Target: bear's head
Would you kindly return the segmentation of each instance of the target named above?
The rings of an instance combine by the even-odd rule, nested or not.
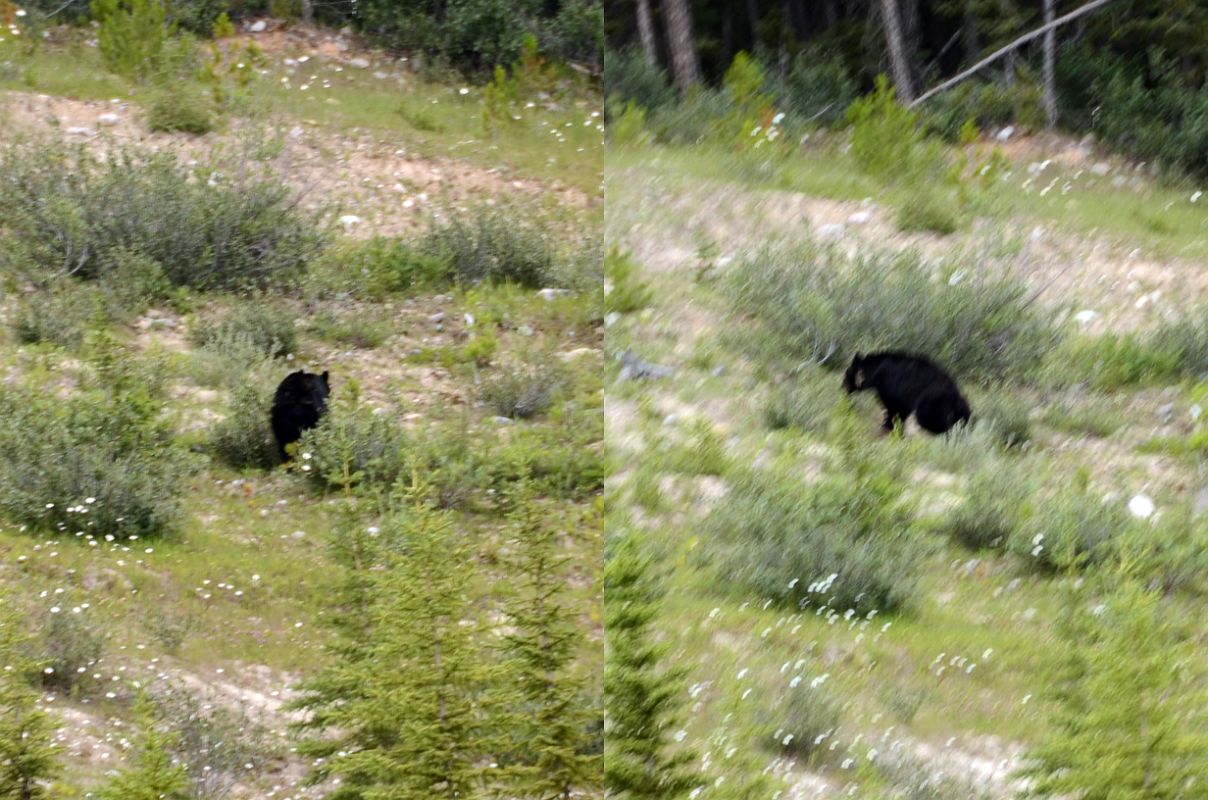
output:
[[[848,394],[866,389],[863,365],[863,355],[857,354],[853,359],[844,376],[843,381],[843,388]]]

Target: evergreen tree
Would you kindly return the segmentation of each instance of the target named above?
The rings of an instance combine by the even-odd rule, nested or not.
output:
[[[170,751],[177,738],[175,734],[155,729],[153,702],[145,695],[140,695],[135,707],[135,711],[140,728],[129,767],[118,775],[100,790],[97,800],[189,800],[188,788],[189,782],[185,767],[180,764],[173,764]]]
[[[506,651],[515,670],[518,711],[512,731],[520,745],[519,762],[510,770],[513,781],[507,789],[521,796],[552,800],[572,797],[577,792],[601,787],[600,758],[590,754],[592,709],[583,706],[584,682],[570,671],[583,639],[573,611],[563,599],[565,567],[570,558],[558,554],[559,528],[548,523],[542,508],[524,487],[512,512],[512,543],[517,554],[507,564],[520,585],[505,611],[515,632],[505,637]]]
[[[1051,674],[1049,694],[1056,706],[1051,734],[1030,755],[1030,766],[1021,773],[1032,780],[1029,797],[1077,797],[1083,800],[1171,800],[1203,795],[1208,789],[1208,736],[1202,711],[1203,691],[1193,684],[1188,673],[1193,643],[1177,634],[1157,595],[1127,583],[1109,602],[1091,611],[1075,589],[1070,591],[1057,627],[1063,643]]]
[[[321,713],[320,733],[339,732],[327,750],[334,753],[321,774],[339,776],[342,784],[327,796],[332,800],[409,800],[474,797],[481,791],[497,742],[491,738],[491,690],[499,675],[488,660],[467,592],[473,572],[471,554],[451,527],[448,515],[431,509],[415,492],[408,507],[385,524],[391,546],[382,550],[383,564],[374,570],[360,646],[321,672],[301,706]]]
[[[36,695],[23,680],[33,669],[27,657],[27,641],[20,618],[10,601],[0,602],[0,800],[34,800],[47,796],[43,783],[58,773],[57,750],[51,739],[55,727],[48,716],[36,707]]]
[[[621,534],[606,558],[604,574],[606,647],[605,688],[606,721],[605,730],[605,782],[608,793],[636,800],[669,800],[685,795],[699,782],[686,766],[695,758],[690,751],[671,748],[666,736],[680,704],[682,672],[660,666],[663,650],[653,642],[651,624],[658,616],[662,590],[650,572],[651,566],[632,533]]]

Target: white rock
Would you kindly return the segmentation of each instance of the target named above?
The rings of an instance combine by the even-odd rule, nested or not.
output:
[[[97,121],[99,125],[111,127],[117,125],[120,121],[120,117],[118,114],[110,112],[98,116]]]
[[[264,32],[267,27],[267,22],[263,20],[259,20],[253,23],[252,23],[249,29],[251,32],[256,33]]]
[[[1202,196],[1204,192],[1197,190],[1191,195],[1190,200],[1191,203],[1197,203]]]
[[[338,218],[337,222],[347,230],[351,229],[354,226],[360,224],[363,220],[359,216],[348,214]]]
[[[1155,506],[1152,500],[1147,495],[1138,494],[1130,500],[1128,506],[1129,510],[1135,517],[1144,519],[1150,517],[1154,512]]]
[[[1089,309],[1085,309],[1076,313],[1074,316],[1075,321],[1081,325],[1085,326],[1097,318],[1098,315],[1096,311]]]
[[[1008,141],[1015,131],[1014,126],[1008,126],[999,131],[995,138],[1000,142],[1004,142]]]
[[[845,229],[842,224],[834,223],[821,225],[818,229],[818,237],[824,239],[832,239],[837,238],[843,234]]]
[[[289,134],[290,138],[295,139],[301,138],[304,134],[304,129],[300,126],[296,125],[290,129]]]
[[[848,223],[852,225],[867,225],[871,220],[872,216],[870,212],[866,211],[859,211],[851,214],[848,218]]]
[[[87,127],[75,126],[66,129],[66,133],[70,135],[78,135],[91,137],[96,135],[96,131]]]
[[[536,293],[549,302],[557,297],[567,294],[567,290],[563,289],[547,288],[543,288]]]
[[[368,69],[370,66],[370,60],[360,57],[357,57],[350,59],[349,64],[353,67],[360,69]]]
[[[1090,167],[1090,172],[1094,175],[1101,177],[1108,175],[1111,170],[1110,164],[1106,162],[1098,162]]]

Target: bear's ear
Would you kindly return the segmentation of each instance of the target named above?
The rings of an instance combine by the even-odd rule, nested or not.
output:
[[[327,387],[330,388],[329,379],[329,373],[326,369],[321,375],[321,378],[325,386],[329,386]]]

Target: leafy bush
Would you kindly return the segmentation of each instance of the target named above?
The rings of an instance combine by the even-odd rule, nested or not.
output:
[[[617,107],[622,107],[629,103],[647,111],[652,111],[673,102],[676,96],[665,71],[658,66],[649,64],[638,48],[628,48],[623,50],[607,49],[604,54],[604,84],[608,92],[611,103]]]
[[[470,220],[459,216],[433,226],[422,238],[419,249],[426,255],[451,265],[458,280],[468,283],[484,281],[497,283],[510,282],[530,288],[538,288],[548,284],[555,271],[556,251],[548,234],[537,226],[525,221],[518,210],[484,207],[473,210]]]
[[[696,146],[715,134],[717,120],[724,118],[730,110],[730,103],[723,92],[705,88],[694,88],[672,103],[664,104],[651,112],[649,126],[658,141],[678,145]]]
[[[227,416],[213,426],[210,436],[210,448],[216,458],[234,468],[269,469],[278,462],[278,452],[276,440],[270,424],[270,414],[275,388],[268,384],[248,382],[233,389]]]
[[[963,501],[950,513],[941,530],[965,546],[975,550],[990,548],[1005,549],[1024,520],[1026,505],[1033,487],[1023,474],[1008,465],[993,462],[987,467],[981,468],[970,477]]]
[[[379,413],[361,403],[355,385],[350,383],[343,391],[333,392],[329,410],[318,426],[305,432],[297,444],[296,459],[300,469],[317,485],[347,490],[359,487],[390,487],[402,473],[406,465],[407,439],[403,431],[396,427],[387,414]]]
[[[74,694],[92,680],[88,671],[98,663],[104,648],[105,635],[84,613],[72,613],[69,608],[54,606],[56,610],[48,612],[44,619],[41,632],[45,648],[41,660],[43,686],[53,689]]]
[[[147,122],[149,130],[159,132],[179,132],[203,135],[212,131],[216,125],[211,102],[202,88],[187,85],[179,86],[157,88],[151,95],[147,110]]]
[[[68,347],[76,346],[81,342],[87,322],[95,311],[99,300],[98,295],[84,286],[70,279],[63,279],[51,283],[46,289],[18,296],[16,312],[12,320],[12,331],[18,342],[26,344],[45,343]]]
[[[362,313],[341,314],[332,312],[322,312],[308,319],[308,326],[315,335],[326,341],[359,349],[373,349],[381,346],[393,333],[394,329],[390,322]]]
[[[195,345],[219,352],[241,352],[249,347],[254,351],[276,359],[296,351],[297,341],[293,313],[287,307],[262,299],[239,302],[230,307],[218,320],[200,320],[192,326],[190,337]]]
[[[774,704],[762,706],[758,715],[763,744],[770,750],[803,760],[808,759],[821,749],[829,746],[829,742],[818,741],[836,730],[842,717],[841,705],[824,685],[814,686],[807,684],[797,686],[777,695]]]
[[[737,309],[765,323],[763,350],[797,362],[803,359],[837,367],[846,365],[855,353],[897,348],[928,354],[959,376],[980,379],[1026,378],[1058,341],[1058,329],[1032,305],[1025,282],[1005,273],[987,268],[957,268],[943,264],[926,265],[914,254],[860,255],[849,260],[837,251],[808,246],[767,251],[736,266],[727,277],[727,290]]]
[[[542,38],[545,51],[559,60],[577,62],[599,68],[604,50],[604,16],[602,3],[595,0],[562,0],[557,14],[547,25]]]
[[[480,390],[481,397],[498,415],[515,419],[528,419],[544,412],[550,405],[563,380],[559,371],[551,366],[548,360],[534,363],[502,366],[483,379]]]
[[[1096,386],[1107,389],[1115,389],[1125,386],[1167,380],[1176,377],[1180,370],[1179,355],[1174,349],[1162,349],[1154,346],[1154,337],[1143,337],[1132,333],[1123,335],[1107,334],[1094,338],[1077,341],[1063,351],[1058,351],[1053,370],[1061,380],[1089,380]]]
[[[734,478],[727,502],[716,507],[707,519],[706,558],[716,570],[722,584],[783,603],[856,609],[857,613],[894,611],[908,604],[916,593],[919,546],[911,528],[910,515],[901,500],[903,482],[878,465],[875,458],[851,455],[847,468],[832,474],[817,484],[807,484],[766,470],[739,472]]]
[[[167,9],[163,0],[92,0],[91,7],[93,18],[100,23],[98,34],[98,46],[105,64],[109,70],[131,80],[144,80],[153,72],[168,40]]]
[[[307,215],[300,210],[293,192],[279,176],[244,165],[229,167],[233,155],[214,155],[214,166],[187,167],[172,152],[148,152],[126,145],[95,156],[87,148],[58,141],[21,140],[4,148],[0,155],[0,214],[5,220],[7,237],[0,245],[0,265],[39,280],[71,275],[86,279],[101,278],[114,269],[114,252],[137,253],[159,265],[170,284],[208,289],[268,284],[296,279],[325,240],[320,215]]]
[[[795,380],[777,385],[771,391],[763,411],[765,424],[772,430],[792,428],[817,434],[825,433],[829,425],[831,413],[834,409],[839,396],[839,387],[836,382],[822,379]]]
[[[166,428],[156,420],[160,406],[143,387],[76,394],[64,399],[13,384],[0,389],[0,446],[7,455],[0,462],[0,507],[10,518],[39,528],[91,536],[159,536],[173,529],[178,517],[178,485],[185,469],[184,454],[170,440]],[[115,382],[133,382],[139,379],[115,378]]]
[[[916,113],[897,103],[893,89],[884,75],[877,77],[875,92],[853,102],[844,115],[853,128],[851,151],[855,163],[865,172],[880,179],[891,181],[908,177],[913,167],[917,150],[923,141]]]
[[[1027,519],[1016,531],[1008,543],[1010,549],[1026,561],[1045,571],[1057,571],[1071,567],[1097,564],[1109,557],[1117,544],[1117,539],[1128,530],[1130,523],[1127,513],[1120,505],[1106,502],[1084,490],[1063,492],[1040,499]]]
[[[629,256],[614,245],[608,252],[604,259],[605,280],[605,310],[609,312],[628,313],[645,307],[651,303],[653,294],[648,284],[642,281],[636,276],[637,266]]]
[[[1026,406],[1005,396],[1001,390],[993,390],[978,397],[973,404],[975,418],[978,424],[989,425],[993,428],[995,436],[1004,447],[1021,447],[1031,440],[1031,426],[1029,410]]]
[[[955,202],[940,190],[932,190],[918,193],[900,205],[896,219],[897,227],[903,231],[933,232],[942,235],[949,235],[959,228],[959,211]]]
[[[842,61],[817,50],[804,50],[795,56],[787,73],[774,86],[777,106],[801,119],[820,125],[834,125],[843,119],[846,110],[857,96],[857,84]]]

